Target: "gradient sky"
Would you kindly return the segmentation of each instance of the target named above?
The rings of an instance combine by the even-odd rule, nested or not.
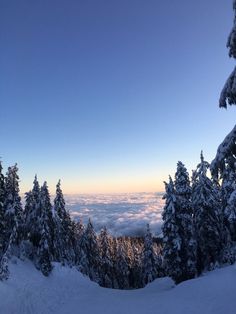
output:
[[[234,61],[229,59],[226,47],[226,40],[233,21],[232,0],[226,0],[115,0],[39,0],[1,0],[0,5],[0,153],[5,168],[17,162],[20,168],[21,186],[22,192],[30,189],[35,172],[41,182],[47,179],[52,193],[57,180],[61,177],[63,190],[67,193],[149,191],[163,191],[162,181],[175,171],[177,160],[183,160],[190,172],[198,162],[201,148],[209,161],[214,157],[217,147],[234,125],[236,108],[218,109],[218,98],[224,83],[234,66]]]

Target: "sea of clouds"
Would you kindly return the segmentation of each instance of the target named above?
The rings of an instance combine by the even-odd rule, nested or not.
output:
[[[74,219],[81,219],[85,225],[90,217],[97,232],[99,232],[105,225],[111,234],[117,236],[125,235],[134,236],[143,235],[145,231],[148,222],[154,235],[160,235],[162,222],[162,211],[164,204],[161,193],[127,193],[125,194],[107,194],[85,195],[66,195],[66,203],[71,215]]]

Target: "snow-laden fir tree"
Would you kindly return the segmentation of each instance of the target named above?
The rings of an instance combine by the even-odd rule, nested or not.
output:
[[[41,214],[39,218],[40,226],[39,236],[40,240],[37,249],[37,256],[36,265],[42,272],[45,276],[49,275],[49,274],[52,269],[51,261],[53,260],[54,253],[53,249],[54,229],[54,224],[52,212],[52,206],[50,200],[50,196],[46,181],[41,188],[40,193],[40,210]]]
[[[231,194],[229,198],[228,197],[227,205],[224,212],[225,216],[227,220],[227,224],[229,229],[232,241],[236,242],[236,188]]]
[[[25,194],[25,212],[24,210],[25,224],[24,228],[25,230],[25,239],[30,241],[36,250],[37,250],[40,241],[41,219],[41,204],[40,197],[41,199],[40,186],[36,175],[33,182],[33,189]]]
[[[150,229],[149,224],[147,224],[147,228],[144,239],[143,259],[142,263],[143,265],[143,282],[145,286],[148,283],[153,281],[157,276],[156,261],[156,256],[153,247],[153,238]]]
[[[6,229],[7,239],[6,244],[10,238],[13,246],[18,246],[22,238],[23,232],[23,211],[21,201],[19,194],[19,182],[18,169],[17,164],[13,166],[8,168],[5,181],[5,197],[4,208],[6,220]]]
[[[42,220],[42,225],[41,236],[39,244],[37,251],[38,261],[37,259],[37,264],[36,266],[40,269],[43,274],[43,275],[48,276],[52,270],[52,266],[51,262],[52,260],[52,256],[50,247],[49,242],[50,244],[50,232],[48,224],[46,223],[46,219],[44,220]]]
[[[212,180],[206,175],[210,165],[205,161],[202,152],[201,154],[201,161],[197,168],[193,173],[192,194],[192,202],[194,213],[194,222],[197,244],[197,268],[199,273],[205,269],[211,269],[216,264],[220,262],[220,256],[222,249],[222,231],[221,208],[217,192]]]
[[[221,203],[223,218],[223,222],[225,230],[226,239],[225,242],[229,243],[236,240],[236,230],[234,230],[233,225],[234,225],[234,221],[233,217],[234,215],[232,210],[233,210],[232,206],[229,205],[229,201],[233,192],[236,190],[236,174],[234,170],[227,165],[223,173],[222,174],[222,182],[220,187],[219,187]]]
[[[74,232],[75,246],[74,244],[75,258],[75,263],[76,265],[80,265],[80,262],[83,257],[84,259],[85,253],[81,251],[83,246],[82,244],[84,236],[85,230],[84,224],[83,224],[81,219],[79,219],[79,220],[75,222]]]
[[[217,178],[220,172],[222,178],[223,177],[225,168],[229,166],[231,168],[236,169],[236,124],[231,132],[227,135],[223,142],[222,142],[218,148],[216,156],[211,165],[212,174]],[[227,108],[228,105],[236,105],[236,66],[226,82],[221,93],[220,97],[219,106],[222,107]],[[234,0],[233,3],[234,17],[234,21],[233,26],[228,38],[227,45],[229,49],[229,56],[236,59],[236,0]]]
[[[138,243],[134,241],[131,243],[132,255],[132,259],[129,258],[129,273],[130,271],[129,278],[129,286],[133,288],[141,288],[145,285],[143,277],[143,245],[138,245]],[[135,239],[134,237],[133,240]]]
[[[181,261],[182,265],[181,266],[183,274],[182,275],[182,280],[186,280],[195,277],[196,273],[196,243],[194,231],[193,220],[193,210],[191,202],[191,191],[189,175],[186,168],[180,160],[177,164],[177,170],[175,176],[175,195],[176,199],[175,208],[176,221],[178,226],[178,233],[181,239],[181,248],[180,253]]]
[[[0,281],[7,280],[9,277],[8,259],[7,253],[4,253],[2,257],[0,259]]]
[[[6,230],[5,212],[4,208],[5,198],[5,180],[4,176],[2,172],[3,168],[2,167],[1,160],[0,163],[0,257],[1,259],[3,255],[5,250],[5,244],[7,239]]]
[[[112,279],[113,283],[113,288],[115,289],[119,289],[119,285],[117,276],[116,271],[117,254],[118,248],[118,239],[116,237],[112,237],[111,240],[111,254],[113,269]]]
[[[92,223],[90,219],[89,220],[83,237],[82,244],[82,248],[84,256],[82,258],[81,262],[82,270],[89,276],[91,280],[98,282],[99,282],[99,274],[101,262],[99,252],[98,240]]]
[[[219,173],[223,176],[226,166],[231,168],[236,169],[236,124],[231,132],[227,136],[218,148],[216,156],[211,165],[212,172],[214,177],[218,177]],[[220,97],[219,106],[222,107],[227,108],[228,105],[236,105],[236,66],[226,82],[221,93]],[[228,38],[227,45],[229,49],[229,56],[236,59],[236,0],[234,0],[233,3],[234,17],[234,21],[233,26]]]
[[[227,135],[222,143],[218,147],[216,156],[212,162],[211,165],[211,171],[213,176],[215,180],[217,180],[224,177],[226,171],[230,169],[235,172],[236,168],[236,125],[231,132]]]
[[[221,93],[219,105],[222,107],[227,108],[227,105],[235,105],[236,103],[236,67],[231,74],[226,82],[224,87]],[[229,48],[229,56],[234,58],[235,60],[236,58],[236,0],[234,0],[233,3],[234,17],[234,21],[233,26],[228,38],[227,43],[227,48]]]
[[[123,241],[120,239],[119,238],[117,245],[117,255],[116,260],[114,266],[115,276],[118,283],[119,290],[120,289],[127,289],[130,287],[129,282],[129,278],[130,272],[129,267],[127,254],[126,254],[124,246],[124,241]]]
[[[113,276],[113,267],[112,258],[111,245],[110,236],[105,226],[101,231],[99,235],[99,244],[101,261],[100,270],[100,276],[99,274],[100,279],[99,283],[100,285],[105,287],[112,288],[113,286],[112,278]]]
[[[183,263],[181,257],[181,251],[182,241],[178,224],[176,217],[176,194],[173,181],[171,177],[169,179],[169,183],[165,183],[165,188],[166,192],[163,198],[165,199],[165,204],[162,215],[163,219],[162,234],[163,232],[163,253],[164,265],[167,275],[170,276],[177,284],[183,280]]]
[[[61,248],[61,251],[64,251],[66,259],[71,264],[75,261],[75,257],[74,248],[75,243],[73,225],[69,213],[66,209],[65,202],[62,190],[61,189],[61,184],[60,179],[56,186],[56,195],[54,201],[54,206],[55,218],[58,220],[57,223],[58,228],[60,226],[60,239],[57,239],[57,242],[61,241],[61,242],[65,243],[63,244],[64,248]],[[59,233],[55,236],[58,237]]]

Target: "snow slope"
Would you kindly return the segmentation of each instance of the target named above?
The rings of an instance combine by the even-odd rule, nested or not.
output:
[[[47,279],[29,262],[16,261],[10,265],[11,275],[9,280],[4,282],[0,282],[0,314],[47,314],[51,313],[60,314],[71,314],[75,313],[88,314],[170,314],[236,314],[236,300],[235,296],[236,278],[236,266],[231,266],[211,272],[197,279],[187,281],[175,287],[169,278],[165,278],[159,279],[140,290],[121,291],[102,288],[90,281],[76,270],[61,266],[57,264],[54,268],[53,272]]]

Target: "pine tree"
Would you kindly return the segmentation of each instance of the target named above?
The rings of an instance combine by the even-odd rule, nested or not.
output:
[[[61,251],[63,251],[68,262],[69,263],[71,264],[75,262],[75,255],[74,250],[75,248],[74,227],[70,217],[69,212],[66,211],[65,202],[62,190],[61,189],[61,184],[60,179],[56,187],[56,196],[54,202],[54,210],[57,221],[56,223],[60,230],[60,240],[64,248],[61,248]],[[56,239],[57,243],[59,242],[58,238],[57,240]],[[59,234],[55,235],[59,237]]]
[[[85,255],[84,257],[85,259],[86,260],[82,261],[84,265],[84,270],[91,280],[98,282],[99,282],[99,277],[100,265],[101,261],[100,260],[99,249],[98,245],[97,236],[94,230],[91,220],[89,219],[84,235],[83,240],[83,251]]]
[[[197,244],[197,263],[198,273],[205,269],[210,269],[217,263],[220,261],[220,255],[222,248],[222,230],[220,212],[220,205],[217,192],[211,179],[206,175],[210,165],[205,161],[201,152],[201,161],[197,168],[197,170],[193,173],[192,200],[194,212],[194,221]]]
[[[100,285],[104,287],[112,288],[113,287],[112,278],[112,266],[113,268],[112,261],[111,251],[110,240],[110,236],[107,231],[106,227],[101,230],[99,237],[100,257],[101,257],[100,274]]]
[[[232,169],[227,165],[223,173],[222,174],[222,183],[220,188],[219,186],[220,197],[221,201],[223,225],[225,230],[225,244],[232,245],[231,241],[235,241],[236,239],[236,231],[234,231],[234,227],[233,210],[234,210],[232,206],[230,206],[231,201],[229,202],[231,196],[236,189],[236,174],[234,170]]]
[[[46,222],[46,220],[43,220],[42,223],[41,239],[40,240],[37,252],[38,258],[37,265],[43,274],[43,275],[48,276],[52,270],[52,266],[51,262],[52,258],[50,250],[49,240],[50,238],[50,232],[49,227]]]
[[[156,257],[153,248],[153,240],[149,225],[150,224],[147,224],[147,228],[144,240],[143,259],[143,281],[144,285],[145,285],[150,282],[151,282],[157,277],[156,262]]]
[[[236,170],[236,124],[231,132],[227,135],[223,142],[222,142],[218,148],[217,153],[215,158],[212,162],[211,167],[214,177],[218,177],[219,172],[223,175],[227,163],[232,169]],[[224,86],[220,96],[219,105],[220,107],[227,108],[228,105],[236,105],[236,66],[233,71],[230,75]],[[229,56],[236,59],[236,0],[233,0],[234,20],[233,26],[228,38],[227,44],[227,48],[229,48]]]
[[[222,107],[227,108],[227,105],[235,105],[236,103],[236,67],[231,74],[226,82],[224,87],[221,93],[219,105]],[[229,56],[234,58],[235,60],[236,58],[236,1],[234,0],[233,2],[234,18],[234,22],[233,27],[228,38],[227,44],[227,48],[229,48]]]
[[[118,247],[118,241],[116,237],[112,237],[111,240],[111,255],[113,268],[112,272],[112,276],[113,288],[115,289],[119,289],[118,279],[117,276],[116,271],[116,267]]]
[[[23,228],[23,212],[21,203],[21,199],[19,195],[19,182],[18,169],[17,165],[12,166],[14,167],[9,167],[8,170],[5,181],[5,201],[4,206],[6,221],[6,227],[7,239],[12,239],[12,244],[18,246],[22,240]],[[10,236],[13,234],[15,236]]]
[[[7,233],[6,226],[6,220],[4,207],[5,199],[5,180],[4,176],[2,172],[2,165],[0,160],[0,257],[1,259],[3,255],[5,250],[5,243],[7,239],[7,238],[6,231]]]
[[[165,182],[165,186],[166,192],[163,198],[166,200],[165,206],[163,210],[163,224],[162,228],[163,236],[163,252],[164,266],[166,270],[167,275],[170,276],[177,284],[183,280],[183,271],[182,266],[183,264],[181,258],[181,252],[182,240],[179,232],[180,232],[176,217],[176,193],[174,188],[174,184],[171,177],[169,179],[169,183]]]
[[[230,196],[228,199],[226,207],[224,212],[225,214],[225,218],[227,219],[227,223],[232,241],[236,241],[236,188],[230,195]]]
[[[121,238],[118,242],[117,251],[117,256],[114,267],[115,269],[115,276],[116,280],[118,283],[119,289],[127,289],[130,287],[129,282],[129,278],[130,272],[128,262],[128,258],[125,252],[124,245],[124,241],[122,241]]]
[[[7,280],[9,277],[8,260],[7,254],[6,253],[1,257],[0,262],[0,281]]]
[[[24,213],[25,219],[25,239],[30,241],[37,251],[37,249],[39,245],[40,239],[41,222],[41,218],[42,212],[41,213],[40,188],[39,183],[37,177],[38,176],[35,176],[33,184],[33,190],[25,194],[25,209]]]
[[[175,180],[176,210],[176,220],[179,230],[179,235],[181,239],[181,248],[180,255],[182,263],[181,267],[183,272],[182,276],[184,280],[190,279],[194,277],[196,273],[196,242],[194,236],[193,215],[193,211],[191,203],[191,189],[190,184],[189,175],[186,168],[183,163],[179,161],[177,164],[177,170],[175,176]]]
[[[132,258],[127,258],[130,262],[128,263],[129,269],[129,286],[133,288],[140,288],[144,287],[145,284],[143,276],[143,250],[144,252],[143,246],[144,248],[143,243],[141,244],[133,238],[133,242],[129,243],[131,244],[132,254],[131,253]]]
[[[40,193],[40,211],[41,215],[39,219],[40,223],[40,227],[39,236],[40,240],[37,249],[37,256],[36,265],[42,272],[47,277],[52,269],[51,260],[52,262],[54,254],[53,249],[54,225],[52,213],[52,206],[50,202],[50,197],[46,181],[43,185],[41,188]]]
[[[79,265],[80,263],[80,261],[84,255],[84,252],[82,252],[82,243],[85,231],[85,228],[81,220],[81,218],[79,221],[75,222],[74,232],[75,244],[75,261],[76,265]]]

